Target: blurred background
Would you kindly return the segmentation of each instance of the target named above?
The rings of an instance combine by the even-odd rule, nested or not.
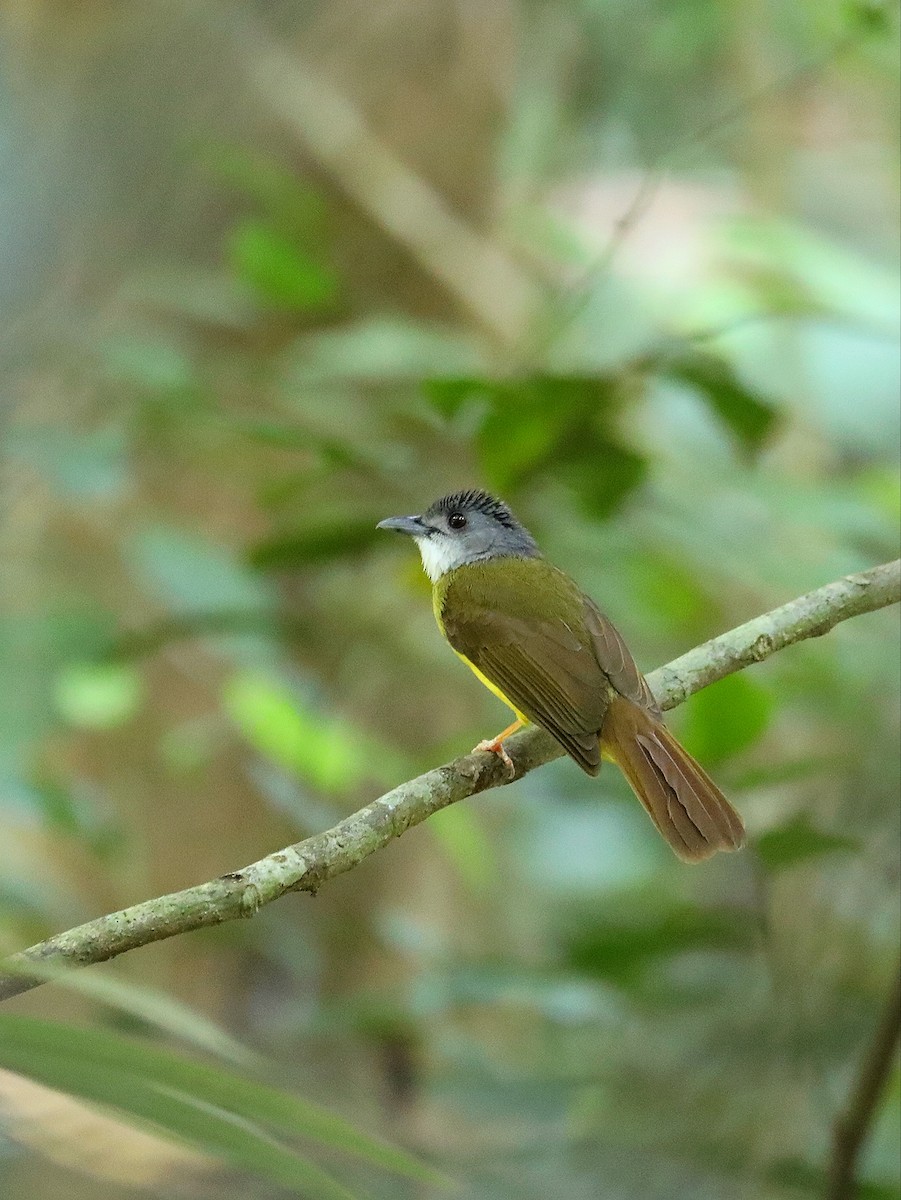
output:
[[[0,948],[5,954],[105,912],[214,877],[330,825],[391,786],[468,748],[506,723],[506,713],[440,641],[413,547],[374,531],[375,522],[467,485],[495,489],[619,625],[646,671],[735,624],[837,577],[899,553],[899,62],[896,7],[877,3],[623,0],[257,0],[252,4],[4,1],[0,17]],[[834,1118],[846,1103],[897,969],[899,933],[898,620],[891,610],[857,619],[707,690],[673,714],[672,725],[746,816],[750,849],[688,869],[661,842],[614,769],[591,781],[566,760],[446,811],[311,896],[288,897],[248,922],[176,938],[8,1003],[0,1043],[0,1193],[15,1199],[327,1195],[316,1161],[357,1197],[479,1200],[801,1200],[822,1195]],[[302,1115],[275,1130],[263,1108],[225,1124],[210,1082],[147,1083],[168,1055],[214,1068],[237,1089],[265,1080]],[[866,1200],[897,1197],[901,1078],[895,1069],[860,1167]],[[307,1102],[328,1107],[360,1135],[356,1158],[296,1136]],[[363,1135],[385,1139],[450,1177],[454,1191],[389,1171]]]

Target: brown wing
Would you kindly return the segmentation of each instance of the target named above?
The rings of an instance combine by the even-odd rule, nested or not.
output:
[[[452,646],[499,688],[514,707],[550,733],[588,774],[596,774],[600,766],[599,736],[610,693],[591,646],[577,637],[563,620],[524,619],[479,608],[462,619],[445,620],[445,632]]]
[[[644,677],[636,665],[620,634],[613,625],[600,611],[591,599],[585,596],[585,623],[592,640],[593,647],[599,666],[613,687],[618,693],[659,717],[660,709],[653,694]]]

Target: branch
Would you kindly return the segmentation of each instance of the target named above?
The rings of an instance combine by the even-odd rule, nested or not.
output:
[[[856,1193],[855,1182],[856,1167],[861,1151],[868,1136],[893,1065],[896,1048],[901,1038],[901,967],[900,965],[880,1020],[845,1109],[835,1121],[826,1200],[851,1200]]]
[[[276,852],[244,868],[195,887],[147,901],[83,924],[14,955],[2,964],[7,974],[0,975],[0,1001],[37,986],[58,970],[106,961],[128,950],[183,933],[254,915],[261,907],[292,891],[316,892],[324,882],[351,869],[411,827],[457,801],[509,782],[503,765],[495,754],[471,753],[408,781],[339,822],[333,828]],[[670,709],[701,688],[763,659],[791,644],[825,633],[843,620],[896,603],[901,599],[901,564],[901,559],[834,582],[721,635],[651,674],[648,680],[663,709]],[[541,729],[531,727],[510,739],[508,747],[519,777],[564,753],[557,743]]]

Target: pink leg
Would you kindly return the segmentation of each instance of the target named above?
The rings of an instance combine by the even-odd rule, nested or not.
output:
[[[515,765],[503,746],[503,742],[516,731],[521,728],[524,723],[521,719],[518,719],[495,737],[491,739],[483,740],[475,747],[473,752],[488,752],[497,754],[505,765],[508,774],[511,778],[515,776]]]

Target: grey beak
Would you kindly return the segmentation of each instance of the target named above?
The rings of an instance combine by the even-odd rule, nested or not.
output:
[[[378,529],[391,530],[411,536],[421,536],[427,531],[420,517],[416,515],[408,516],[390,517],[379,522],[376,527]]]

